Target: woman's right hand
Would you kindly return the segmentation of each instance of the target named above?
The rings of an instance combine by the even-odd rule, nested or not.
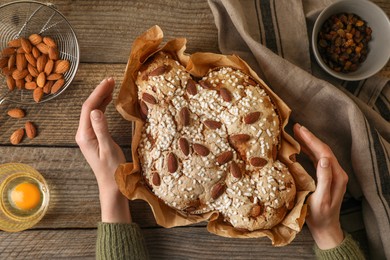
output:
[[[106,118],[104,114],[107,106],[112,101],[112,95],[115,85],[114,79],[110,78],[104,80],[97,86],[84,103],[81,110],[79,127],[76,136],[76,141],[95,175],[98,184],[101,208],[102,222],[117,223],[127,223],[131,222],[131,218],[127,199],[119,190],[114,175],[116,170],[119,165],[126,162],[124,154],[120,147],[112,138],[109,132]]]
[[[305,127],[296,124],[294,127],[294,134],[296,139],[300,144],[304,153],[308,155],[313,162],[317,170],[317,187],[314,193],[309,196],[308,201],[308,214],[306,223],[318,247],[323,250],[330,249],[340,245],[344,239],[344,234],[340,224],[340,211],[348,180],[348,176],[338,162],[330,147],[324,143],[313,134]]]

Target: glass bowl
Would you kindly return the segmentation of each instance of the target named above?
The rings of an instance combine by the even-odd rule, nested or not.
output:
[[[72,27],[65,17],[57,10],[54,5],[50,4],[41,3],[33,1],[16,1],[0,6],[0,52],[4,49],[8,47],[8,43],[12,40],[22,37],[27,39],[32,34],[38,34],[43,37],[47,36],[52,38],[57,44],[59,55],[59,59],[70,61],[70,68],[64,75],[65,83],[55,94],[45,94],[39,103],[48,101],[60,95],[71,83],[76,74],[79,63],[79,47],[76,35]],[[27,104],[32,104],[36,103],[33,98],[32,91],[23,89],[21,90],[16,89],[10,92],[6,83],[6,77],[0,70],[0,82],[2,83],[0,87],[0,104],[4,102],[8,102]]]
[[[8,232],[18,232],[30,228],[39,222],[44,216],[48,209],[50,197],[48,185],[42,175],[32,167],[28,165],[20,163],[7,163],[0,166],[0,230]]]

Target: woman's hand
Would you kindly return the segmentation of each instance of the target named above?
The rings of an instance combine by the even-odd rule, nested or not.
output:
[[[107,121],[104,114],[106,108],[112,99],[112,93],[115,86],[114,79],[110,78],[102,81],[95,89],[83,104],[80,118],[79,127],[76,136],[76,141],[80,148],[83,154],[93,171],[97,180],[99,191],[102,215],[102,222],[114,222],[127,223],[131,222],[128,200],[121,194],[115,181],[114,174],[119,164],[126,162],[125,157],[119,145],[114,142],[108,130]]]
[[[341,206],[346,189],[348,180],[348,176],[339,164],[335,156],[329,146],[324,143],[315,136],[306,128],[296,124],[294,127],[294,133],[295,137],[300,144],[304,153],[308,155],[313,162],[317,170],[317,186],[316,190],[308,199],[308,211],[307,224],[318,247],[323,250],[333,248],[341,244],[344,238],[339,219]]]

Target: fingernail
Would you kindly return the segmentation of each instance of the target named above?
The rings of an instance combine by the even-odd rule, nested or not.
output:
[[[323,168],[328,168],[330,163],[329,164],[329,159],[325,157],[323,158],[321,158],[320,161],[320,166]]]
[[[301,125],[300,130],[301,130],[308,133],[309,131],[306,127],[302,126]]]
[[[109,77],[108,80],[109,82],[113,82],[114,80],[114,78],[113,77]]]
[[[296,123],[294,124],[298,126],[298,128],[301,128],[303,126],[298,123]]]
[[[107,79],[106,78],[102,80],[100,84],[103,84]]]
[[[98,110],[94,110],[91,112],[91,116],[93,120],[100,120],[101,118],[101,112]]]

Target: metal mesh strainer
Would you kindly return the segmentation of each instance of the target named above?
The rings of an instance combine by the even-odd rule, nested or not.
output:
[[[54,39],[58,46],[60,59],[65,59],[70,61],[70,69],[64,74],[65,82],[64,86],[55,94],[44,95],[42,102],[50,100],[61,94],[70,84],[76,74],[79,62],[79,47],[76,34],[67,20],[52,4],[46,3],[41,3],[33,1],[17,1],[0,6],[0,51],[7,47],[8,42],[21,37],[28,38],[29,35],[36,33],[42,36],[49,36]],[[19,90],[9,91],[6,82],[6,77],[0,72],[0,104],[6,101],[25,104],[31,104],[35,103],[32,97],[32,92],[28,90]]]

